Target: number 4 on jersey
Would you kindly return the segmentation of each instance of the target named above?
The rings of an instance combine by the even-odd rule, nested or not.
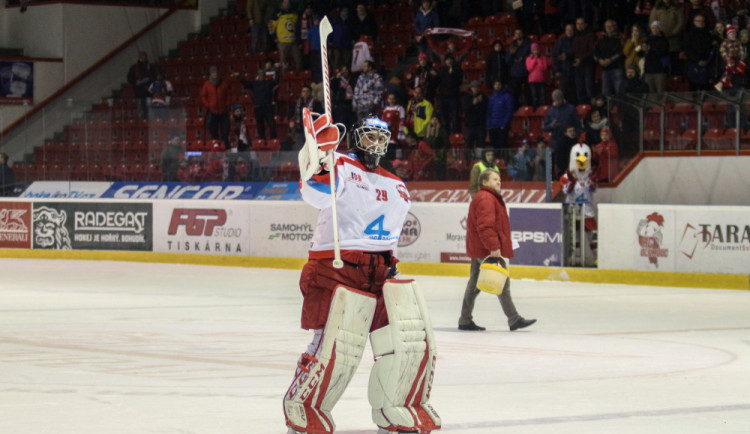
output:
[[[390,235],[390,231],[384,230],[384,220],[385,216],[382,214],[368,225],[364,231],[366,235],[377,237],[376,239],[381,239],[389,235]]]

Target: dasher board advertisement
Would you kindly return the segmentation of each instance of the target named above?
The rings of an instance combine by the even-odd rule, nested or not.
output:
[[[25,189],[19,197],[23,198],[40,199],[94,199],[102,197],[112,184],[111,182],[62,181],[35,181]]]
[[[184,200],[247,200],[252,199],[265,183],[252,182],[248,183],[232,182],[210,182],[198,184],[193,184],[177,182],[115,182],[100,196],[104,198],[125,199],[161,199]]]
[[[399,242],[398,257],[402,260],[412,262],[453,263],[469,263],[471,258],[466,255],[466,237],[469,207],[468,203],[413,203],[406,219]],[[562,204],[508,204],[512,239],[518,242],[519,246],[515,251],[511,263],[516,265],[557,266],[561,265],[562,249]]]
[[[97,203],[80,201],[82,202],[33,202],[32,224],[33,228],[33,248],[35,249],[151,251],[153,243],[152,232],[152,204],[135,202],[115,202]]]
[[[154,201],[154,252],[251,256],[250,217],[252,208],[249,202],[217,201]]]
[[[0,248],[18,248],[27,249],[31,248],[31,217],[32,215],[30,202],[22,202],[0,201]]]
[[[252,256],[288,257],[301,258],[307,257],[311,244],[314,231],[316,227],[319,210],[302,201],[275,201],[271,202],[259,201],[253,201],[250,228],[252,232],[253,247]]]
[[[750,207],[716,206],[628,205],[599,204],[599,267],[605,269],[623,269],[680,272],[692,272],[746,274],[750,272]]]

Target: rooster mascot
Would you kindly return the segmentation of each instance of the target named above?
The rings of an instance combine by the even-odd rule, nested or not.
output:
[[[595,206],[593,202],[593,194],[598,187],[591,169],[592,153],[590,147],[583,143],[578,143],[572,147],[569,160],[569,168],[561,178],[561,187],[566,196],[566,204],[582,204],[582,213],[585,219],[584,223],[585,231],[591,253],[586,255],[586,266],[595,266],[597,250],[597,227]],[[576,257],[581,247],[576,239]]]

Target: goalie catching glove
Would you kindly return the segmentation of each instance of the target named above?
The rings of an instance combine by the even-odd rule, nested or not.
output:
[[[305,138],[305,143],[298,156],[300,173],[302,181],[307,181],[314,175],[328,169],[332,161],[332,154],[346,134],[346,127],[341,124],[333,124],[329,115],[325,114],[319,114],[312,112],[307,108],[303,108],[302,114]]]

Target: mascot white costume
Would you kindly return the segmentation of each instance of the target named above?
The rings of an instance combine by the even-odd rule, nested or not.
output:
[[[592,155],[590,147],[583,143],[578,143],[572,147],[569,160],[569,168],[560,180],[562,189],[566,196],[566,204],[581,204],[583,209],[585,231],[591,253],[586,255],[587,260],[585,265],[594,266],[597,250],[597,227],[595,206],[593,202],[593,194],[597,188],[597,184],[593,176],[591,167]],[[577,249],[586,246],[580,246],[576,243]]]

